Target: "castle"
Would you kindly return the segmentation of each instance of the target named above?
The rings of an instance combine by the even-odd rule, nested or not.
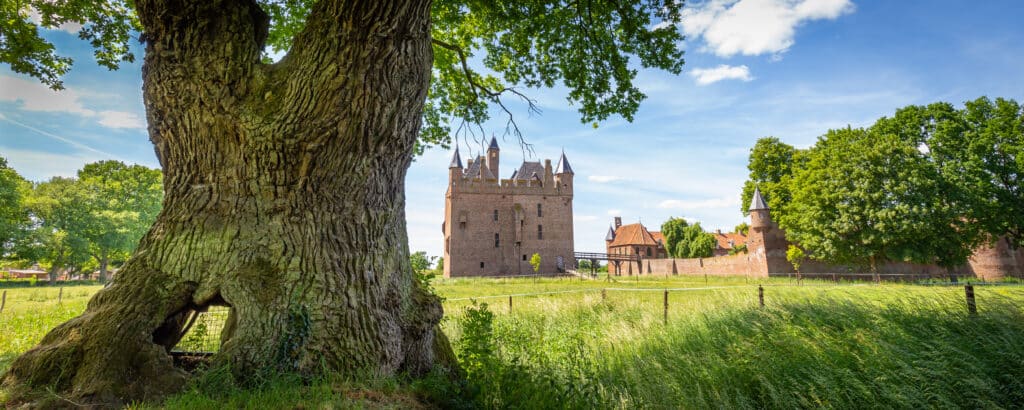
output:
[[[642,259],[632,262],[615,273],[622,274],[672,274],[743,275],[753,277],[765,277],[773,275],[786,275],[795,273],[794,266],[785,258],[789,243],[783,230],[772,220],[770,209],[756,188],[749,209],[751,218],[750,229],[746,238],[747,253],[706,258],[678,259]],[[917,275],[931,277],[944,277],[951,273],[963,276],[974,276],[983,280],[998,280],[1008,276],[1019,276],[1024,273],[1024,248],[1014,248],[1005,237],[998,239],[994,244],[983,246],[975,250],[967,264],[949,271],[939,266],[896,261],[878,264],[877,274],[895,278],[901,275]],[[812,260],[805,260],[801,265],[801,272],[837,274],[841,276],[845,273],[858,271],[856,267],[834,265]]]
[[[464,167],[457,147],[449,166],[448,186],[445,196],[444,222],[442,226],[444,237],[444,277],[528,275],[534,273],[530,260],[534,252],[541,256],[539,274],[554,274],[574,268],[573,213],[572,209],[574,173],[563,151],[554,169],[550,159],[540,162],[524,161],[508,179],[500,179],[500,150],[493,136],[485,155],[470,159]]]

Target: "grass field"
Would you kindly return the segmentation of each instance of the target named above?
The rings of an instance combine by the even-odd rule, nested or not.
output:
[[[577,279],[462,279],[434,281],[434,289],[445,298],[446,316],[442,324],[468,374],[467,382],[455,385],[434,379],[413,383],[399,379],[345,380],[329,377],[309,383],[283,378],[254,389],[241,389],[215,374],[200,377],[189,390],[164,402],[140,405],[174,408],[329,408],[362,407],[407,408],[427,404],[447,407],[520,408],[548,407],[569,408],[805,408],[1018,407],[1024,401],[1024,286],[976,286],[978,316],[967,315],[963,286],[939,287],[892,284],[875,285],[808,281],[801,287],[786,279],[760,280],[674,276],[654,278],[584,281]],[[57,288],[9,289],[7,306],[0,316],[0,369],[6,368],[14,356],[35,344],[48,329],[83,310],[87,299],[98,287],[65,287],[63,303],[57,305]],[[766,308],[759,308],[756,285],[764,284]],[[664,321],[664,289],[669,289],[667,325]],[[513,295],[510,313],[507,295]]]

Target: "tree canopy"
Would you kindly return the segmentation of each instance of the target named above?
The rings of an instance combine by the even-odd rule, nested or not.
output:
[[[577,107],[583,122],[600,121],[617,114],[631,121],[645,95],[634,84],[638,67],[663,69],[678,75],[684,63],[680,46],[682,36],[676,23],[680,21],[682,1],[646,0],[627,2],[540,0],[505,2],[466,0],[434,0],[431,8],[433,52],[432,80],[423,114],[423,123],[416,151],[420,152],[429,145],[448,146],[452,137],[483,138],[483,125],[497,109],[506,120],[505,134],[523,138],[513,117],[516,107],[509,98],[524,104],[528,113],[537,109],[523,87],[552,87],[559,84],[568,89],[567,103]],[[66,24],[82,25],[77,35],[93,45],[97,62],[112,69],[136,59],[129,46],[134,34],[143,31],[139,39],[145,42],[146,36],[135,13],[135,0],[64,1],[30,0],[0,7],[0,31],[11,34],[0,37],[0,63],[8,63],[13,71],[32,76],[55,89],[63,88],[61,77],[72,67],[73,59],[57,54],[53,45],[40,34],[39,28],[56,28]],[[272,63],[270,57],[288,53],[309,18],[323,2],[312,0],[258,0],[259,6],[267,16],[264,63]]]
[[[776,218],[780,217],[786,213],[786,208],[791,199],[791,193],[788,187],[789,179],[792,175],[794,166],[800,151],[774,137],[765,137],[759,139],[751,150],[748,163],[749,175],[748,179],[744,184],[741,197],[741,210],[744,215],[748,214],[755,187],[759,188],[762,195]]]
[[[5,158],[0,157],[0,258],[8,257],[16,242],[22,238],[30,222],[29,216],[24,201],[30,190],[30,184],[13,169],[9,167]]]
[[[680,258],[689,258],[708,257],[713,256],[717,242],[713,235],[704,231],[701,227],[699,223],[689,224],[682,218],[671,218],[661,226],[665,242],[666,249],[671,257]]]

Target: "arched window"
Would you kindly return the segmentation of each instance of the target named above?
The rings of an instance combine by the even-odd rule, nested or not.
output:
[[[538,217],[542,217],[542,204],[537,203],[537,215]]]
[[[542,225],[538,225],[537,235],[537,239],[543,239],[543,232]]]
[[[494,235],[494,247],[497,248],[498,248],[500,244],[499,235],[500,234],[496,233]]]

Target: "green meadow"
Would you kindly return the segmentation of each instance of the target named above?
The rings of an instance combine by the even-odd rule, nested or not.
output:
[[[963,286],[927,286],[900,284],[835,283],[807,280],[800,285],[786,278],[755,281],[743,278],[671,277],[596,279],[439,279],[432,282],[436,292],[445,298],[446,317],[441,324],[459,358],[466,377],[456,382],[438,374],[422,379],[364,377],[346,379],[329,374],[313,380],[289,376],[271,377],[258,385],[239,386],[216,368],[198,376],[188,390],[161,403],[140,403],[131,407],[156,408],[799,408],[904,408],[933,407],[1008,408],[1024,404],[1024,287],[1011,284],[975,287],[978,315],[967,314]],[[0,317],[0,369],[5,369],[17,354],[32,347],[50,328],[82,311],[96,286],[67,287],[58,305],[56,288],[8,288],[7,305]],[[757,287],[763,285],[765,307],[759,306]],[[665,289],[669,289],[666,320]]]

